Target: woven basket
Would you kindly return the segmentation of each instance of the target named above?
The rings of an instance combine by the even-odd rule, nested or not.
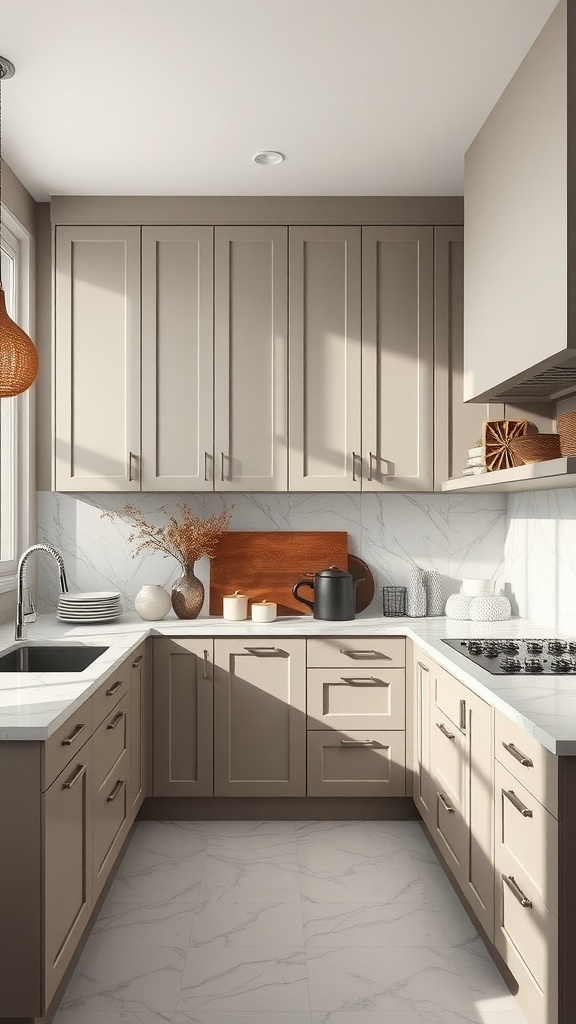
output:
[[[515,459],[520,465],[541,462],[560,458],[560,439],[558,434],[546,434],[542,433],[518,437],[510,440],[509,445]]]
[[[569,411],[558,415],[558,432],[560,439],[560,450],[562,456],[576,456],[576,411]]]

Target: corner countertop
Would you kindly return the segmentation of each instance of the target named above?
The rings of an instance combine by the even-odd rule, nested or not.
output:
[[[468,638],[480,635],[487,637],[558,637],[567,639],[566,635],[523,619],[486,623],[455,621],[444,617],[415,619],[359,616],[351,622],[325,622],[306,616],[282,617],[272,623],[232,622],[216,617],[203,617],[193,620],[179,620],[172,615],[159,622],[144,622],[134,613],[127,613],[116,623],[105,626],[94,625],[70,628],[51,615],[43,615],[27,629],[30,641],[62,640],[107,646],[108,650],[82,673],[0,673],[0,740],[46,740],[148,636],[227,638],[239,637],[402,636],[412,640],[475,693],[524,729],[556,755],[576,756],[576,676],[493,676],[444,644],[443,639]],[[14,644],[12,624],[0,627],[0,652]]]

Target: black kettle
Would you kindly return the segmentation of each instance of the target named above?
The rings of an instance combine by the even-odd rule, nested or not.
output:
[[[364,580],[360,579],[354,580],[352,574],[337,567],[333,566],[313,574],[315,578],[298,581],[292,589],[293,596],[298,600],[312,609],[314,618],[334,621],[355,619],[355,587]],[[314,591],[314,602],[310,601],[300,596],[298,592],[301,586],[311,587]]]

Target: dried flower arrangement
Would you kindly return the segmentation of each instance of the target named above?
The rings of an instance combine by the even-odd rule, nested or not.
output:
[[[102,513],[103,517],[115,518],[120,517],[133,525],[133,531],[127,538],[129,543],[137,542],[133,557],[146,550],[159,550],[165,557],[172,556],[178,560],[183,568],[192,567],[197,560],[204,556],[213,557],[218,540],[228,529],[231,517],[231,509],[212,515],[205,519],[194,516],[189,506],[184,502],[179,502],[176,507],[181,518],[169,513],[165,505],[160,510],[168,517],[168,524],[164,526],[151,525],[134,505],[126,504],[117,512],[107,511]]]

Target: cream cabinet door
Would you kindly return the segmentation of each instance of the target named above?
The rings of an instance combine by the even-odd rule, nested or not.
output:
[[[58,491],[136,491],[140,489],[140,227],[57,226],[56,232],[55,331],[55,375],[55,484]]]
[[[204,491],[213,489],[213,229],[209,227],[171,226],[142,228],[142,489],[148,491]]]
[[[431,715],[431,757],[434,791],[434,809],[432,834],[452,872],[463,890],[466,884],[468,852],[468,810],[467,795],[468,763],[466,737],[435,707]]]
[[[154,642],[154,796],[213,796],[213,644],[212,640],[156,638]]]
[[[415,649],[414,656],[415,661],[414,668],[414,714],[415,718],[414,739],[415,750],[414,763],[413,795],[416,806],[429,828],[433,828],[435,801],[431,765],[431,722],[430,711],[434,664],[419,649]]]
[[[130,746],[131,763],[130,780],[130,813],[131,819],[135,817],[146,795],[147,743],[147,719],[148,703],[147,684],[146,647],[144,643],[130,658],[130,704],[131,712],[130,719],[131,723]]]
[[[473,910],[489,937],[493,940],[494,932],[494,793],[493,789],[494,769],[494,721],[493,708],[465,687],[461,686],[465,703],[465,725],[468,747],[468,807],[467,812],[469,837],[465,895]]]
[[[362,418],[363,490],[375,491],[433,490],[433,229],[429,227],[365,227],[362,231]]]
[[[306,789],[306,640],[283,640],[250,638],[241,640],[215,640],[214,725],[214,796],[305,796]]]
[[[215,232],[215,414],[214,441],[214,486],[216,491],[286,491],[287,485],[287,229],[283,227],[216,227]]]
[[[290,227],[290,370],[290,461],[289,478],[291,491],[358,491],[361,485],[361,229],[357,227]]]

